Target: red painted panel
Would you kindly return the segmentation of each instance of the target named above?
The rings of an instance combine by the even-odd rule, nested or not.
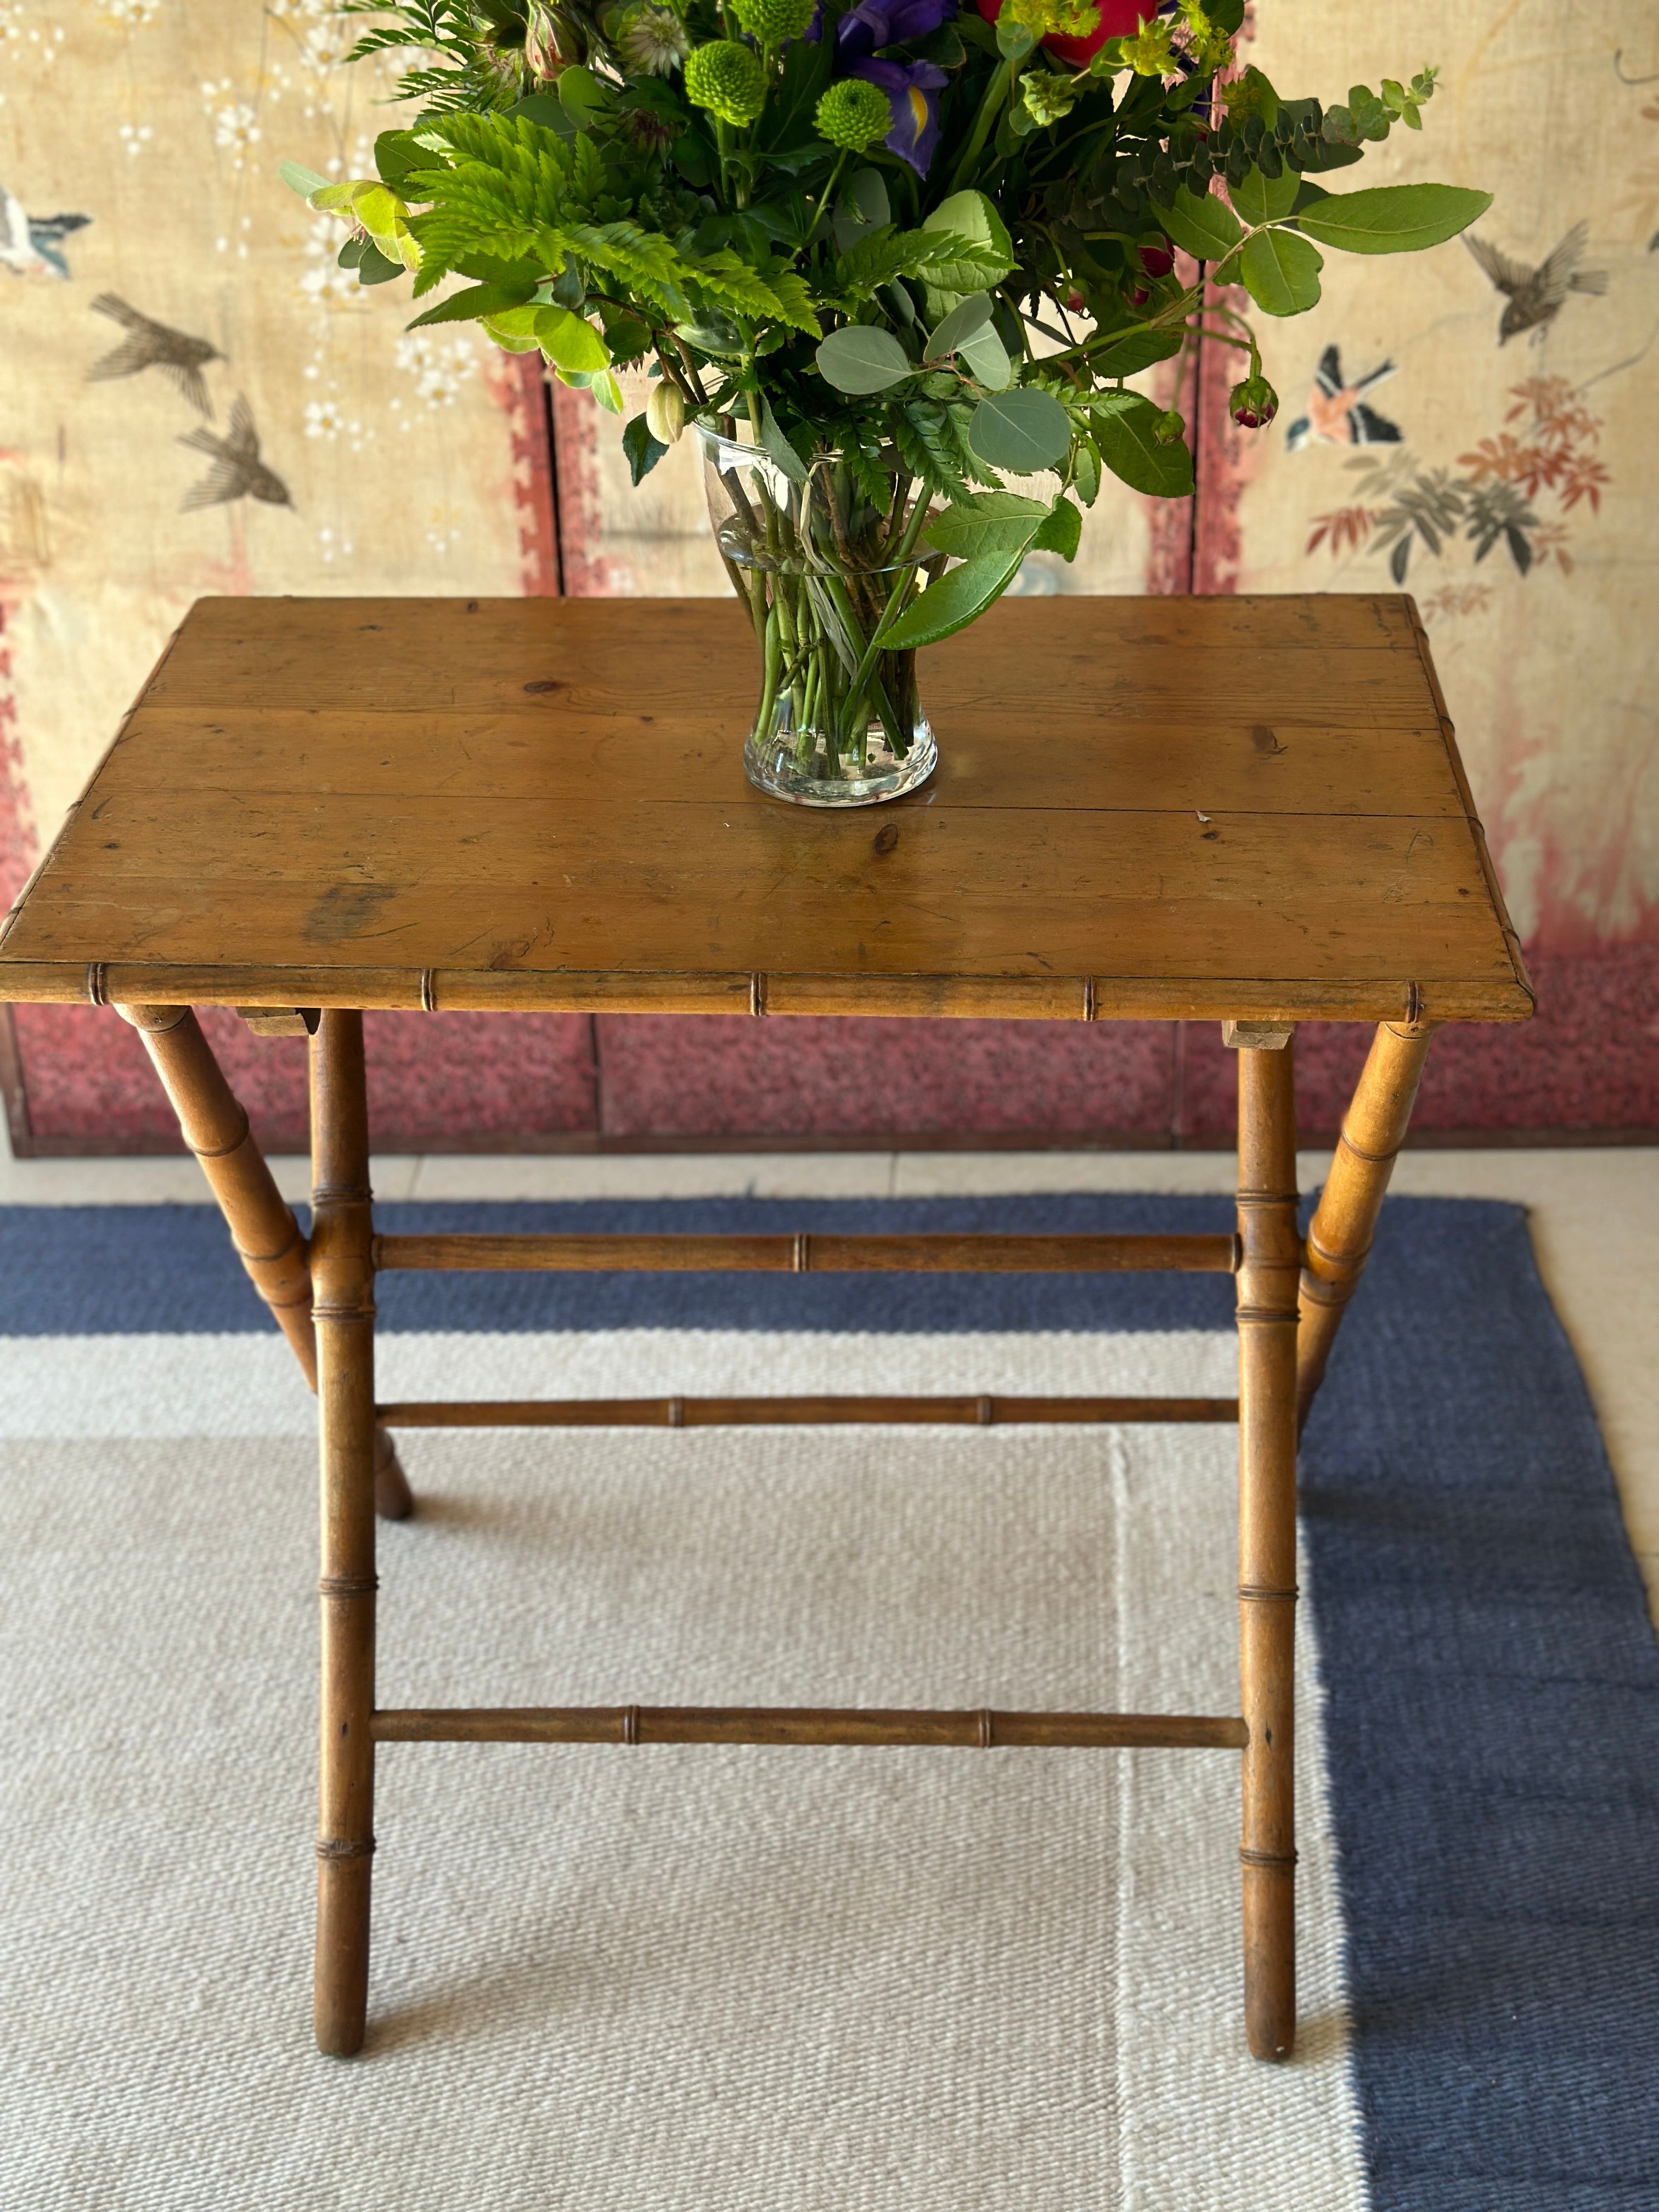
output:
[[[598,1024],[602,1131],[610,1138],[813,1137],[1104,1134],[1149,1136],[1169,1129],[1173,1033],[1168,1024],[1018,1022],[639,1016],[602,1018]]]
[[[377,1151],[410,1151],[592,1132],[596,1122],[590,1024],[586,1016],[519,1016],[507,1022],[485,1013],[370,1014],[366,1018],[372,1134]],[[90,1140],[103,1151],[178,1151],[177,1125],[137,1036],[111,1009],[28,1005],[14,1010],[32,1137],[51,1147]],[[207,1008],[200,1016],[218,1058],[264,1146],[284,1152],[307,1150],[306,1046],[301,1038],[258,1038],[228,1010]]]
[[[1537,1017],[1523,1025],[1458,1024],[1440,1031],[1431,1049],[1413,1126],[1419,1135],[1438,1132],[1527,1133],[1650,1130],[1659,1126],[1659,947],[1636,945],[1585,958],[1531,955],[1528,966],[1540,998]],[[1368,1047],[1370,1025],[1310,1024],[1297,1033],[1297,1117],[1305,1131],[1328,1134],[1337,1128]],[[1182,1133],[1197,1142],[1229,1136],[1236,1126],[1236,1065],[1213,1024],[1188,1024],[1183,1058]]]

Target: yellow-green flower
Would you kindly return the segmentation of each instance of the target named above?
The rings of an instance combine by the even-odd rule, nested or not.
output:
[[[819,135],[838,149],[852,154],[861,153],[886,137],[890,124],[890,101],[885,93],[873,84],[857,78],[848,78],[832,85],[822,96],[815,113],[815,126]]]
[[[732,40],[713,41],[691,52],[684,64],[685,94],[693,104],[705,108],[733,127],[744,128],[758,117],[766,101],[767,83],[761,59],[748,47]]]

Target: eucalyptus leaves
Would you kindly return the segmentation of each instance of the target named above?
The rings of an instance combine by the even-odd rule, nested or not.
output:
[[[1455,236],[1489,204],[1486,193],[1431,184],[1334,193],[1323,180],[1399,125],[1419,131],[1435,75],[1353,89],[1340,106],[1282,98],[1257,69],[1232,71],[1244,0],[415,0],[385,9],[349,0],[348,11],[375,16],[358,50],[422,49],[404,84],[426,103],[415,127],[381,135],[374,178],[336,184],[294,170],[289,181],[352,228],[341,255],[370,284],[411,271],[417,298],[460,277],[416,322],[477,319],[501,347],[542,355],[556,377],[624,415],[621,369],[645,370],[655,389],[622,439],[636,483],[691,423],[764,454],[766,484],[744,489],[751,550],[793,545],[799,591],[754,581],[785,570],[726,550],[779,698],[830,714],[832,757],[856,754],[860,713],[902,760],[908,708],[882,695],[881,659],[950,635],[993,604],[1034,546],[1071,558],[1105,472],[1154,497],[1190,493],[1193,474],[1181,416],[1130,388],[1126,380],[1184,354],[1200,331],[1245,356],[1233,416],[1256,426],[1275,411],[1253,331],[1225,295],[1237,283],[1267,315],[1303,313],[1318,301],[1323,252],[1414,252]],[[884,592],[851,584],[878,569],[903,577]],[[829,539],[810,519],[824,485]]]

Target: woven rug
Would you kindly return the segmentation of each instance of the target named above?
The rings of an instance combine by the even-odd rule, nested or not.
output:
[[[350,2064],[319,2059],[308,2041],[315,1563],[313,1406],[205,1207],[0,1211],[0,1455],[4,1495],[0,2203],[38,2212],[1650,2212],[1659,2201],[1658,1662],[1589,1400],[1510,1206],[1394,1200],[1305,1443],[1300,1735],[1302,2039],[1289,2067],[1251,2063],[1240,2024],[1234,1754],[401,1746],[381,1754],[370,2040]],[[393,1704],[752,1702],[1236,1711],[1233,1431],[1133,1428],[422,1433],[404,1440],[420,1514],[381,1534],[380,1696]],[[1200,1278],[392,1277],[381,1280],[384,1396],[817,1391],[1230,1393],[1230,1284]],[[1214,1200],[1084,1197],[952,1201],[385,1207],[383,1228],[1212,1230],[1230,1223]]]

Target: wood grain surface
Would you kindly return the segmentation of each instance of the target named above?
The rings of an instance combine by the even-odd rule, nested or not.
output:
[[[924,659],[923,697],[940,739],[940,769],[924,789],[890,805],[839,813],[781,805],[747,786],[739,759],[757,674],[741,611],[720,601],[218,599],[196,605],[0,939],[0,998],[410,1007],[1170,1018],[1525,1019],[1532,1001],[1409,603],[1404,599],[1116,599],[1011,602]]]

